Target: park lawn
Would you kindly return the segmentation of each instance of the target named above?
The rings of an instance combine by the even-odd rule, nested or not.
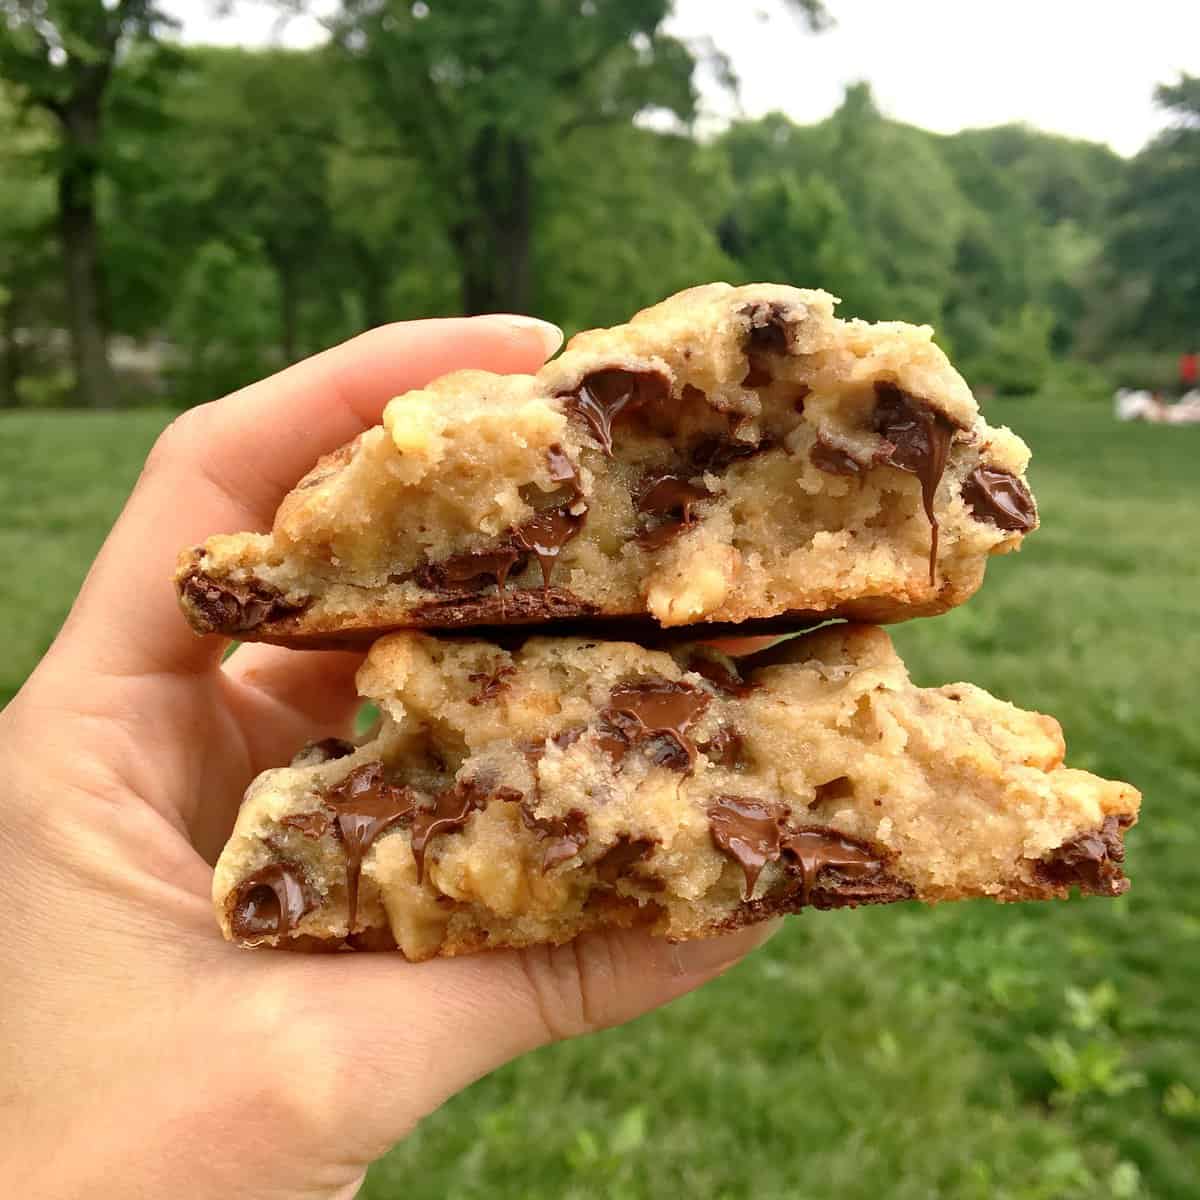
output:
[[[1200,572],[1200,429],[1115,426],[1105,408],[1042,399],[994,402],[988,416],[1012,424],[1035,448],[1033,478],[1045,524],[1020,555],[994,562],[981,595],[942,619],[901,626],[894,634],[918,681],[929,684],[966,679],[1063,720],[1073,764],[1129,779],[1146,792],[1146,820],[1129,837],[1132,892],[1120,900],[1017,906],[965,903],[928,910],[912,905],[794,917],[766,949],[704,991],[621,1030],[543,1050],[489,1077],[446,1106],[370,1172],[368,1200],[562,1200],[566,1198],[773,1198],[1040,1200],[1200,1197],[1200,899],[1193,881],[1200,857],[1200,725],[1195,698],[1200,661],[1197,595]],[[0,616],[9,650],[0,667],[0,702],[10,698],[53,634],[165,414],[140,412],[125,415],[9,414],[0,417]]]

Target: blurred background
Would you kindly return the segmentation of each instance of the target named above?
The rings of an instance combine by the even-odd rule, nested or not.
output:
[[[968,679],[1063,721],[1073,764],[1132,781],[1146,792],[1144,823],[1129,838],[1132,892],[1120,900],[1002,908],[983,904],[802,915],[763,952],[709,989],[631,1027],[541,1052],[475,1085],[374,1169],[364,1194],[372,1198],[959,1197],[998,1200],[1200,1197],[1200,904],[1194,882],[1200,844],[1199,425],[1115,420],[1115,389],[1141,389],[1161,412],[1189,388],[1200,343],[1200,4],[1152,0],[1137,5],[933,0],[277,0],[0,0],[0,629],[0,704],[12,696],[53,637],[150,444],[171,416],[382,321],[488,310],[531,312],[574,329],[616,322],[674,290],[714,278],[827,287],[850,315],[931,323],[996,423],[1010,424],[1031,443],[1043,526],[1018,559],[997,561],[979,598],[944,618],[894,630],[919,683]]]

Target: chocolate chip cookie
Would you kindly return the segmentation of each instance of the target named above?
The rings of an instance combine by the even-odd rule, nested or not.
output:
[[[370,639],[391,629],[543,623],[560,617],[648,617],[663,626],[784,617],[799,620],[837,616],[884,622],[941,612],[968,598],[980,584],[988,555],[1014,550],[1037,523],[1036,507],[1023,477],[1029,451],[1015,435],[986,425],[969,390],[924,327],[837,319],[827,294],[773,285],[711,284],[675,295],[616,328],[583,333],[535,376],[459,371],[391,401],[380,424],[321,461],[283,501],[270,532],[221,535],[181,555],[176,581],[183,609],[195,630],[301,646]]]
[[[377,642],[359,674],[359,691],[380,706],[380,724],[361,744],[330,741],[307,748],[290,767],[265,772],[251,787],[215,874],[214,901],[225,936],[241,944],[298,948],[398,948],[410,959],[565,941],[595,926],[639,924],[670,939],[695,938],[800,908],[988,896],[1002,901],[1063,897],[1073,888],[1111,897],[1124,891],[1122,834],[1136,819],[1140,797],[1132,787],[1064,767],[1062,733],[1053,718],[1021,711],[966,683],[925,690],[914,686],[882,629],[840,624],[782,642],[757,655],[736,661],[701,643],[651,649],[625,642],[537,637],[509,649],[484,641],[401,633]]]

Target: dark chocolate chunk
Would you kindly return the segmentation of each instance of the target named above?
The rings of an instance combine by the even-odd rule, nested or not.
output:
[[[509,595],[506,602],[497,594],[470,596],[451,596],[417,605],[409,614],[413,626],[443,629],[476,627],[497,624],[515,625],[594,616],[598,610],[597,605],[580,597],[567,589],[552,587],[547,591],[540,589],[519,590]]]
[[[643,838],[633,839],[627,834],[620,834],[616,841],[593,865],[598,879],[602,882],[609,885],[615,884],[618,879],[628,874],[630,867],[645,860],[652,854],[656,843],[653,839]]]
[[[768,302],[758,301],[741,307],[740,314],[748,318],[750,327],[746,339],[747,352],[766,352],[786,354],[790,345],[789,325],[786,306],[778,301]]]
[[[567,406],[583,418],[606,456],[613,456],[613,427],[619,417],[629,416],[653,402],[665,400],[669,394],[669,382],[660,372],[611,369],[594,372],[582,379],[576,391],[565,396]]]
[[[416,578],[419,585],[428,590],[451,592],[475,590],[489,579],[494,581],[499,592],[503,593],[507,578],[523,557],[520,550],[510,545],[503,545],[495,548],[461,553],[435,563],[427,564],[416,572]]]
[[[579,490],[579,479],[578,468],[559,444],[553,444],[547,450],[547,461],[550,477],[553,482],[572,484],[577,494]]]
[[[661,548],[695,521],[692,506],[711,497],[707,487],[690,483],[682,476],[666,473],[655,473],[646,477],[637,493],[636,506],[639,512],[653,516],[666,517],[665,521],[644,530],[637,537],[638,543],[649,550]]]
[[[310,812],[285,815],[280,821],[283,826],[297,830],[309,839],[316,840],[322,837],[329,829],[332,823],[329,816],[324,810],[315,810]]]
[[[1032,496],[1023,481],[1008,473],[982,466],[976,468],[962,484],[961,495],[977,520],[1007,531],[1028,532],[1036,526],[1036,510]]]
[[[810,452],[810,461],[819,469],[830,474],[859,477],[864,470],[864,464],[850,454],[819,435]]]
[[[544,511],[535,516],[516,529],[513,534],[514,540],[522,549],[535,555],[538,560],[543,579],[543,591],[549,591],[552,574],[562,547],[579,533],[585,522],[587,513],[585,508],[580,514],[572,513],[567,505],[560,508]]]
[[[264,624],[303,612],[312,601],[308,598],[298,601],[288,601],[279,589],[258,580],[243,581],[215,580],[194,566],[179,584],[180,595],[192,618],[192,625],[199,632],[232,635],[249,632]]]
[[[690,455],[691,463],[697,473],[719,474],[728,468],[732,463],[748,459],[773,448],[775,444],[773,439],[765,437],[756,442],[740,441],[730,437],[716,438],[704,438],[694,446]]]
[[[763,867],[779,859],[781,831],[790,811],[784,806],[746,797],[722,796],[708,808],[711,837],[718,849],[739,863],[745,876],[744,898],[749,899]]]
[[[347,858],[348,930],[353,932],[357,916],[358,887],[363,859],[378,836],[393,825],[410,822],[416,811],[416,795],[411,789],[395,786],[386,780],[383,762],[371,762],[356,768],[328,793],[326,802],[333,812]]]
[[[436,836],[461,830],[472,812],[485,807],[489,799],[497,794],[496,789],[487,787],[474,779],[458,783],[436,796],[432,806],[414,809],[412,822],[411,845],[417,868],[417,881],[422,882],[424,873],[424,855],[430,839]],[[509,789],[502,789],[504,800],[512,797]]]
[[[1115,816],[1108,816],[1099,829],[1079,836],[1065,843],[1038,863],[1035,870],[1044,881],[1055,885],[1078,886],[1084,893],[1115,896],[1123,894],[1130,887],[1121,867],[1125,857],[1125,849],[1122,838],[1122,822]]]
[[[620,684],[611,692],[608,708],[602,712],[601,746],[619,760],[630,745],[643,744],[656,764],[687,771],[694,762],[696,749],[685,731],[709,705],[711,698],[706,692],[685,683],[655,678]]]
[[[232,934],[240,941],[252,944],[267,937],[285,937],[315,905],[302,868],[296,863],[278,862],[268,865],[240,883],[234,892],[230,912]]]
[[[879,381],[875,386],[877,400],[873,420],[874,429],[884,440],[884,445],[875,457],[882,462],[917,476],[921,485],[923,506],[931,529],[929,565],[931,585],[935,583],[939,525],[934,510],[935,493],[944,471],[955,428],[942,414],[933,411],[892,383]]]
[[[788,869],[800,875],[800,905],[808,905],[821,872],[832,868],[843,878],[859,880],[872,878],[883,871],[885,864],[882,857],[865,844],[827,829],[801,829],[787,831],[781,839],[781,853]]]
[[[509,687],[508,678],[516,673],[515,667],[508,665],[502,665],[492,672],[470,673],[467,681],[480,684],[479,691],[467,700],[473,706],[477,706],[494,699]]]
[[[543,842],[542,867],[543,874],[578,854],[588,840],[588,825],[585,814],[578,810],[571,810],[563,817],[537,817],[523,799],[520,810],[523,822]]]
[[[736,769],[745,766],[747,761],[744,738],[733,726],[722,725],[708,742],[699,744],[698,748],[713,764],[731,769]]]
[[[292,767],[317,765],[345,757],[355,752],[357,747],[351,742],[335,737],[330,737],[325,739],[305,745],[293,758],[291,763]]]
[[[751,354],[748,358],[748,370],[742,381],[742,387],[755,388],[769,386],[773,381],[773,377],[768,367],[758,356]]]

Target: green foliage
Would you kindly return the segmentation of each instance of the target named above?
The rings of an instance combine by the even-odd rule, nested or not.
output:
[[[1200,77],[1184,75],[1177,84],[1158,89],[1158,100],[1174,118],[1174,123],[1135,158],[1119,203],[1117,220],[1109,248],[1113,267],[1124,276],[1124,292],[1116,320],[1152,346],[1200,349],[1200,161]]]
[[[1049,310],[1027,305],[990,329],[983,337],[982,350],[963,364],[963,370],[969,380],[1003,394],[1028,395],[1038,391],[1044,384],[1052,364],[1050,341],[1053,317]]]

